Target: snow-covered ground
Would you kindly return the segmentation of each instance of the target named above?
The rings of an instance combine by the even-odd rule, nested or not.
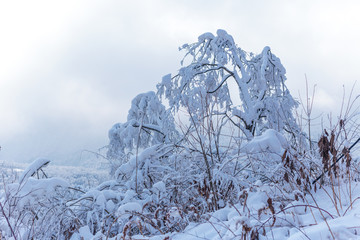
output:
[[[346,188],[349,187],[344,185],[336,189],[341,191],[341,198],[337,198],[337,204],[335,204],[332,194],[332,190],[328,188],[319,190],[311,196],[309,195],[305,196],[305,201],[300,200],[292,202],[274,214],[266,213],[259,219],[258,214],[258,210],[267,205],[265,200],[267,199],[265,186],[261,187],[249,193],[245,212],[243,211],[244,206],[240,204],[222,209],[214,213],[207,223],[191,225],[182,233],[174,234],[171,239],[183,240],[181,239],[237,239],[241,237],[242,231],[242,227],[244,222],[250,226],[262,226],[262,222],[267,231],[265,237],[259,229],[259,239],[273,239],[277,240],[284,239],[334,239],[360,239],[360,188],[359,183],[354,182],[351,187],[352,189],[352,204],[350,204],[350,199]]]
[[[350,203],[349,185],[345,184],[334,189],[337,193],[341,192],[335,203],[331,188],[319,189],[311,194],[307,194],[302,201],[302,193],[298,191],[294,191],[294,195],[300,196],[299,200],[295,200],[280,208],[279,202],[274,203],[275,214],[272,214],[267,201],[270,194],[274,194],[275,187],[264,185],[251,189],[248,193],[247,201],[242,204],[239,203],[232,206],[228,206],[209,215],[208,220],[200,224],[192,223],[182,233],[174,233],[150,237],[140,236],[132,236],[132,239],[142,239],[157,240],[169,238],[176,240],[199,240],[242,239],[244,225],[248,227],[250,231],[257,229],[259,239],[272,239],[276,240],[289,239],[295,240],[306,239],[318,240],[323,239],[360,239],[360,187],[358,182],[352,182],[351,187],[352,194]],[[92,235],[87,227],[83,227],[72,238],[73,240],[82,239],[102,239],[107,236],[102,234]],[[115,237],[113,239],[119,239]]]
[[[146,239],[153,240],[168,239],[180,240],[191,239],[195,240],[206,239],[212,240],[229,239],[242,239],[244,231],[254,232],[254,239],[273,239],[277,240],[292,239],[360,239],[360,183],[356,181],[348,182],[341,180],[343,184],[324,187],[314,189],[305,194],[297,189],[284,191],[280,185],[263,183],[259,180],[250,187],[244,190],[239,202],[233,205],[229,205],[213,213],[205,214],[201,223],[191,223],[181,232],[175,232],[149,237],[140,235],[132,236],[131,239]],[[60,177],[66,179],[73,185],[79,184],[89,189],[104,181],[108,175],[106,169],[94,169],[64,166],[53,166],[49,165],[46,169],[47,175]],[[91,234],[88,226],[84,226],[72,235],[72,240],[89,239],[106,239],[107,236],[99,232],[95,235]],[[9,166],[3,164],[2,171],[4,175],[13,176],[17,175],[20,181],[26,174],[20,164]],[[130,202],[121,206],[117,211],[122,214],[141,213],[143,206],[136,202]],[[27,185],[32,188],[38,188],[36,179],[29,178]],[[37,160],[31,167],[44,163],[44,161]],[[119,239],[119,235],[108,239]],[[48,181],[50,185],[56,178]]]

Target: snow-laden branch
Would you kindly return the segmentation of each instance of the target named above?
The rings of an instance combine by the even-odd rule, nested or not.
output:
[[[208,109],[214,104],[235,112],[233,114],[241,119],[242,130],[250,131],[251,135],[245,134],[249,137],[260,134],[267,129],[300,131],[292,112],[299,105],[291,96],[285,84],[285,69],[278,58],[272,53],[269,47],[265,47],[261,53],[256,55],[247,53],[236,45],[232,36],[223,30],[218,30],[216,35],[207,33],[200,35],[196,43],[183,45],[180,49],[186,51],[184,60],[190,58],[191,63],[182,67],[174,77],[167,75],[158,86],[158,94],[168,99],[170,107],[176,111],[181,107],[189,108],[193,115],[203,116],[207,110],[204,102],[208,103]],[[234,107],[227,82],[230,78],[238,85],[238,91],[241,102],[239,106]]]
[[[147,93],[140,94],[133,99],[131,109],[130,109],[127,117],[128,121],[124,123],[117,123],[110,129],[109,134],[110,141],[108,155],[109,158],[117,158],[126,152],[131,151],[137,147],[144,148],[160,143],[165,143],[170,142],[177,137],[177,133],[175,129],[174,121],[169,111],[167,111],[154,92],[149,92]]]

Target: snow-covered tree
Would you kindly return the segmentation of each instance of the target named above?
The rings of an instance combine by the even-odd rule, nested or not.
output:
[[[139,94],[132,100],[132,104],[128,114],[126,123],[117,123],[110,129],[109,134],[110,143],[107,155],[112,159],[121,157],[121,156],[130,152],[137,148],[143,149],[159,143],[167,143],[172,141],[177,138],[177,133],[172,115],[167,111],[154,92],[150,90],[150,92]]]
[[[274,129],[280,131],[297,132],[299,130],[292,112],[299,105],[291,96],[285,84],[285,69],[278,58],[272,53],[269,47],[265,47],[261,54],[256,55],[247,53],[236,45],[231,35],[223,30],[218,30],[216,36],[210,33],[201,34],[196,43],[183,45],[180,49],[184,49],[186,54],[182,62],[183,66],[175,76],[167,75],[158,86],[158,93],[165,96],[169,101],[170,106],[173,110],[177,110],[181,107],[185,107],[195,116],[204,114],[204,103],[210,101],[209,107],[216,103],[225,114],[237,117],[241,123],[237,125],[249,140],[267,129]],[[237,84],[241,101],[240,106],[233,106],[227,81],[232,78]],[[190,60],[189,65],[183,64]]]

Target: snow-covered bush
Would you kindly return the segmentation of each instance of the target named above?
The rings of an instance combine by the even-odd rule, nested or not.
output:
[[[126,123],[117,123],[110,129],[109,133],[110,145],[109,143],[108,157],[115,158],[125,153],[130,152],[137,148],[143,149],[158,143],[165,143],[173,141],[176,137],[177,133],[175,129],[174,121],[169,111],[166,111],[164,107],[157,97],[154,92],[149,92],[147,93],[140,94],[133,99],[131,107],[128,114]]]
[[[99,231],[105,234],[107,230],[114,236],[121,233],[136,234],[142,232],[150,235],[157,231],[164,232],[183,229],[190,221],[199,221],[203,215],[237,201],[242,189],[258,179],[268,181],[274,177],[282,167],[282,154],[289,147],[283,134],[290,133],[295,134],[300,132],[292,113],[297,103],[291,96],[285,85],[285,70],[280,61],[267,46],[260,55],[248,54],[237,46],[231,36],[222,30],[218,30],[217,37],[209,33],[200,36],[197,43],[186,45],[181,48],[187,51],[182,63],[187,62],[174,77],[167,75],[158,86],[158,93],[151,92],[140,94],[133,99],[128,115],[127,122],[115,124],[109,131],[109,143],[107,156],[113,164],[111,171],[114,181],[106,190],[96,189],[88,192],[76,202],[82,221],[86,222],[92,235]],[[237,84],[241,101],[239,107],[233,104],[227,82],[231,78]],[[119,211],[130,202],[142,207],[129,214]],[[166,109],[157,96],[164,96],[168,101],[170,109]],[[182,113],[188,116],[188,121],[174,123],[174,118],[183,119]],[[181,217],[169,220],[170,213],[175,211]],[[159,214],[163,214],[165,218],[159,218]],[[140,227],[147,225],[146,231]]]
[[[284,134],[290,134],[293,140],[301,134],[300,129],[296,123],[293,113],[298,104],[292,97],[285,84],[285,70],[280,61],[271,51],[269,47],[265,47],[261,54],[256,55],[247,53],[236,45],[231,35],[222,30],[218,30],[216,36],[210,33],[201,34],[196,43],[183,45],[182,49],[186,51],[182,64],[183,66],[175,76],[167,75],[158,86],[158,94],[165,97],[174,113],[183,108],[190,119],[187,123],[180,124],[180,129],[183,134],[181,143],[175,146],[181,150],[182,155],[189,159],[189,165],[198,170],[197,174],[189,176],[197,184],[202,183],[201,188],[209,189],[210,200],[205,201],[214,203],[214,210],[224,205],[218,201],[230,200],[230,195],[236,196],[239,179],[234,177],[240,173],[231,170],[238,167],[244,171],[246,176],[251,172],[262,172],[269,163],[259,160],[264,157],[271,159],[276,155],[276,164],[281,168],[281,156],[285,147],[274,153],[268,153],[269,151],[254,152],[250,153],[241,148],[241,140],[244,135],[246,141],[260,135],[269,129]],[[238,93],[241,101],[239,106],[234,106],[228,85],[230,79],[234,81],[238,87]],[[264,178],[258,174],[251,174],[255,178]],[[277,169],[272,169],[270,175],[275,173]],[[240,133],[236,132],[235,128],[240,128]],[[277,140],[277,138],[272,138],[268,141]]]
[[[20,177],[18,182],[7,184],[0,196],[0,204],[2,215],[0,218],[0,233],[5,237],[13,237],[16,239],[65,239],[73,234],[77,229],[80,224],[75,215],[66,204],[69,199],[74,196],[69,190],[69,184],[65,180],[58,178],[47,178],[43,168],[51,161],[44,159],[37,159],[25,170]],[[34,178],[41,175],[46,178]]]
[[[174,120],[170,112],[166,110],[163,104],[159,100],[154,92],[149,92],[140,94],[133,99],[131,107],[128,114],[126,123],[117,123],[110,129],[109,134],[110,142],[108,148],[107,156],[114,165],[112,170],[114,171],[121,164],[126,162],[130,155],[135,155],[138,151],[156,144],[163,143],[169,143],[175,141],[179,137],[174,124]]]

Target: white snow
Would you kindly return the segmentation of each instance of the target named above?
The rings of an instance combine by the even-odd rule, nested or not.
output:
[[[288,145],[286,139],[278,132],[272,129],[267,129],[262,135],[254,137],[251,141],[244,146],[244,149],[247,153],[252,154],[256,153],[265,152],[275,153],[281,155],[284,153],[285,149],[288,149]]]
[[[166,192],[166,190],[165,183],[161,181],[158,182],[153,185],[153,188],[154,192],[159,193],[157,194],[162,193]]]
[[[128,202],[130,203],[126,203],[119,207],[118,212],[120,214],[122,214],[134,212],[141,213],[142,211],[142,207],[139,203],[135,202]]]
[[[360,200],[358,201],[355,196],[360,198],[360,185],[357,183],[352,183],[354,192],[353,207],[349,207],[345,208],[350,197],[345,193],[340,197],[344,200],[342,212],[339,216],[330,197],[321,189],[314,193],[315,199],[314,201],[308,194],[307,199],[308,203],[295,201],[287,206],[288,210],[276,213],[276,221],[270,232],[269,230],[266,236],[260,235],[260,239],[270,239],[283,240],[290,239],[294,240],[307,239],[332,239],[331,232],[337,240],[360,239]],[[255,223],[259,224],[267,219],[272,218],[271,214],[266,216],[260,221],[255,219],[258,214],[256,210],[266,206],[266,193],[259,191],[249,192],[247,203],[246,211],[243,211],[243,206],[239,205],[232,207],[227,207],[214,213],[207,223],[189,225],[183,233],[174,234],[173,239],[183,240],[184,239],[198,239],[221,240],[240,239],[241,233],[242,223],[246,223],[250,226],[254,226]],[[310,210],[308,207],[306,211],[304,205],[319,206]],[[251,215],[255,218],[249,218],[245,215],[249,208]],[[324,209],[332,215],[331,216],[320,209]],[[236,236],[232,233],[239,233],[240,235]],[[328,187],[326,191],[332,191]],[[319,214],[322,211],[323,215]]]
[[[19,179],[20,184],[21,183],[28,178],[32,176],[41,168],[49,164],[51,160],[40,158],[34,161],[24,170]]]

